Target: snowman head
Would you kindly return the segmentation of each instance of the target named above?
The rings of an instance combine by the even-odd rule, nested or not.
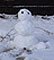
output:
[[[32,16],[31,12],[27,9],[21,9],[18,13],[18,19],[22,21],[28,19]]]

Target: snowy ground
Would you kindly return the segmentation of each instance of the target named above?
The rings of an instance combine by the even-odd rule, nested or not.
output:
[[[5,15],[7,18],[0,18],[0,60],[21,60],[22,59],[22,60],[54,60],[54,16],[40,16],[40,15],[34,16],[35,20],[34,20],[34,24],[36,24],[36,27],[39,27],[40,28],[40,32],[36,31],[37,34],[38,34],[37,36],[41,33],[41,30],[43,30],[46,33],[48,34],[46,36],[49,35],[50,38],[49,38],[48,43],[46,44],[47,47],[46,47],[46,49],[39,49],[39,48],[38,49],[32,49],[32,51],[28,50],[27,51],[22,50],[21,49],[19,50],[19,49],[17,49],[14,47],[14,45],[13,45],[13,41],[16,36],[17,33],[16,32],[14,28],[15,24],[17,24],[18,23],[18,20],[17,17],[15,17],[15,15],[6,15],[6,14],[0,14],[0,16]],[[42,37],[42,40],[45,39]],[[39,45],[40,47],[42,47]],[[38,32],[38,33],[37,32]],[[44,33],[43,34],[44,34]],[[44,44],[43,44],[44,45]],[[37,46],[38,46],[38,45]],[[49,45],[49,46],[48,46]]]

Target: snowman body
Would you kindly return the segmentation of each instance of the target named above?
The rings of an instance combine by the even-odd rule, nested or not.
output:
[[[24,47],[28,48],[36,44],[37,42],[38,44],[38,40],[36,38],[35,31],[35,27],[32,23],[32,22],[27,20],[27,21],[20,22],[15,26],[15,30],[17,28],[18,35],[16,37],[14,41],[16,42],[15,45],[17,48],[21,47],[19,48],[24,48]]]

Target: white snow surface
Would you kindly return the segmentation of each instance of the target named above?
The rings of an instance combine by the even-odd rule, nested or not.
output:
[[[17,60],[17,58],[20,59],[20,57],[25,57],[25,59],[23,60],[54,60],[54,16],[41,16],[39,15],[35,16],[31,16],[33,15],[29,12],[31,11],[28,11],[30,14],[30,18],[28,18],[29,16],[26,15],[28,19],[24,21],[25,18],[21,18],[23,20],[19,21],[21,19],[16,18],[15,15],[8,15],[6,14],[4,15],[9,17],[6,19],[0,18],[0,60]],[[28,48],[25,50],[23,50],[23,46],[24,47]],[[32,20],[31,22],[30,20],[31,18]],[[26,11],[25,12],[27,15]],[[2,15],[1,13],[0,15]],[[44,18],[42,18],[43,17],[44,17]],[[45,19],[44,19],[45,18],[47,18]],[[29,21],[29,24],[28,22]]]

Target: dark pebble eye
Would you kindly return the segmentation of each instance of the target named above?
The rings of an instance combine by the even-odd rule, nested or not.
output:
[[[21,13],[24,14],[23,10]]]
[[[26,13],[31,14],[29,12]]]

